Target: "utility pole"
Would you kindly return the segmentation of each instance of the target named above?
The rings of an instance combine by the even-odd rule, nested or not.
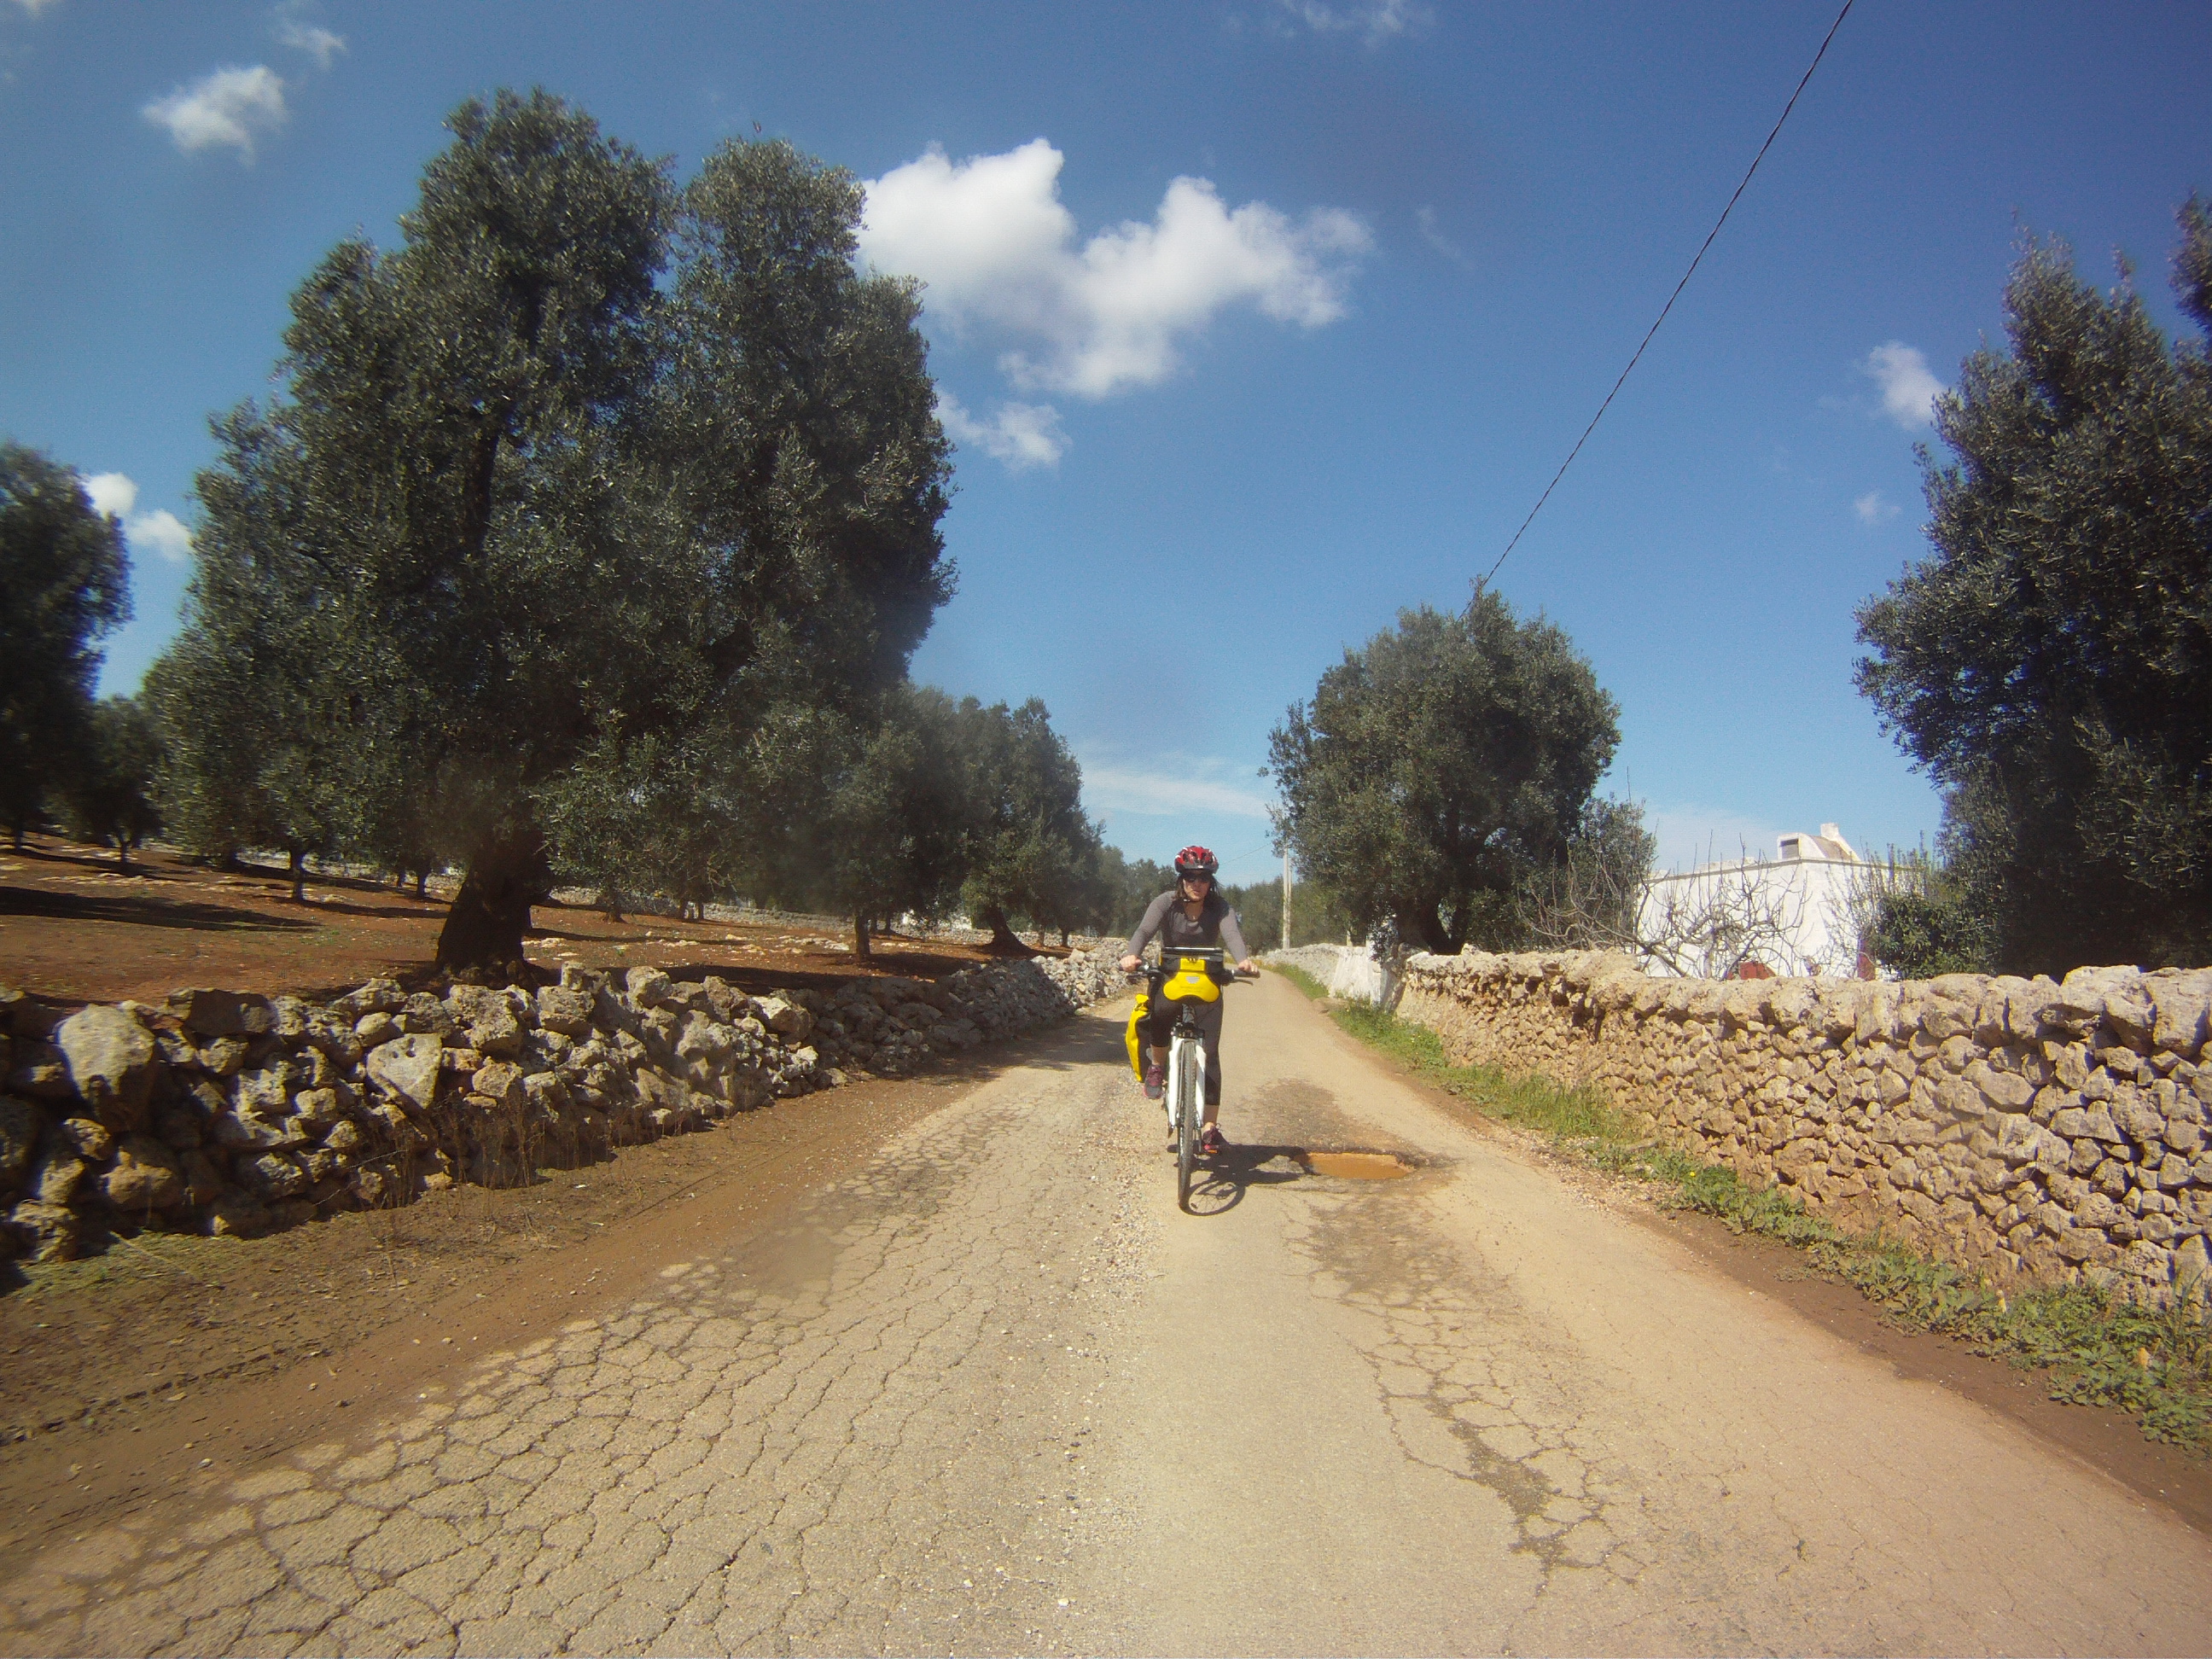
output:
[[[1291,856],[1286,845],[1283,854],[1281,948],[1287,950],[1291,947],[1291,899],[1292,882]]]

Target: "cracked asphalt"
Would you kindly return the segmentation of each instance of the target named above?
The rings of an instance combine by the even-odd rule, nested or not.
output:
[[[343,1438],[303,1443],[10,1562],[0,1593],[0,1650],[13,1653],[1179,1651],[2204,1652],[2212,1626],[2212,1547],[2183,1522],[1958,1395],[1911,1380],[1468,1127],[1380,1068],[1274,977],[1230,995],[1224,1125],[1242,1147],[1181,1216],[1158,1112],[1133,1093],[1112,1011],[1091,1013],[794,1206],[696,1227],[658,1275],[536,1339],[464,1361],[428,1359],[411,1400]],[[1395,1151],[1419,1168],[1393,1182],[1309,1174],[1294,1149]]]

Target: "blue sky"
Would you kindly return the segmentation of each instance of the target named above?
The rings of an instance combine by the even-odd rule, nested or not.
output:
[[[106,689],[130,690],[175,625],[210,413],[268,391],[288,295],[324,250],[357,228],[388,244],[453,103],[500,86],[545,85],[680,172],[754,123],[872,181],[867,257],[927,279],[933,365],[962,452],[946,535],[961,585],[915,661],[916,677],[989,700],[1041,696],[1085,763],[1088,804],[1133,857],[1207,840],[1237,880],[1267,872],[1266,735],[1325,668],[1413,603],[1457,607],[1523,518],[1680,276],[1833,18],[1834,4],[1462,6],[1401,0],[1192,0],[1162,5],[248,4],[0,0],[0,431],[95,477],[134,546],[137,620],[111,645]],[[1928,5],[1860,0],[1781,138],[1627,388],[1498,580],[1512,604],[1565,627],[1622,706],[1623,744],[1608,787],[1645,801],[1670,863],[1832,820],[1863,848],[1932,836],[1939,810],[1851,687],[1852,608],[1923,550],[1917,465],[1927,394],[2000,326],[1999,292],[2022,228],[2067,237],[2100,283],[2124,249],[2166,326],[2172,208],[2212,182],[2212,11],[2197,5]]]

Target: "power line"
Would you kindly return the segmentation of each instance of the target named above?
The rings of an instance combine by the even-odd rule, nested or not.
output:
[[[1627,364],[1536,503],[1477,588],[1486,587],[1555,489],[1640,359],[1719,233],[1792,111],[1856,0],[1846,0],[1802,77],[1705,240]]]

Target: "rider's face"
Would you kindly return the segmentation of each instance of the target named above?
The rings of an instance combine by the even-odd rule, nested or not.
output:
[[[1211,878],[1202,875],[1181,877],[1181,885],[1183,897],[1188,901],[1201,901],[1207,894],[1212,885]]]

